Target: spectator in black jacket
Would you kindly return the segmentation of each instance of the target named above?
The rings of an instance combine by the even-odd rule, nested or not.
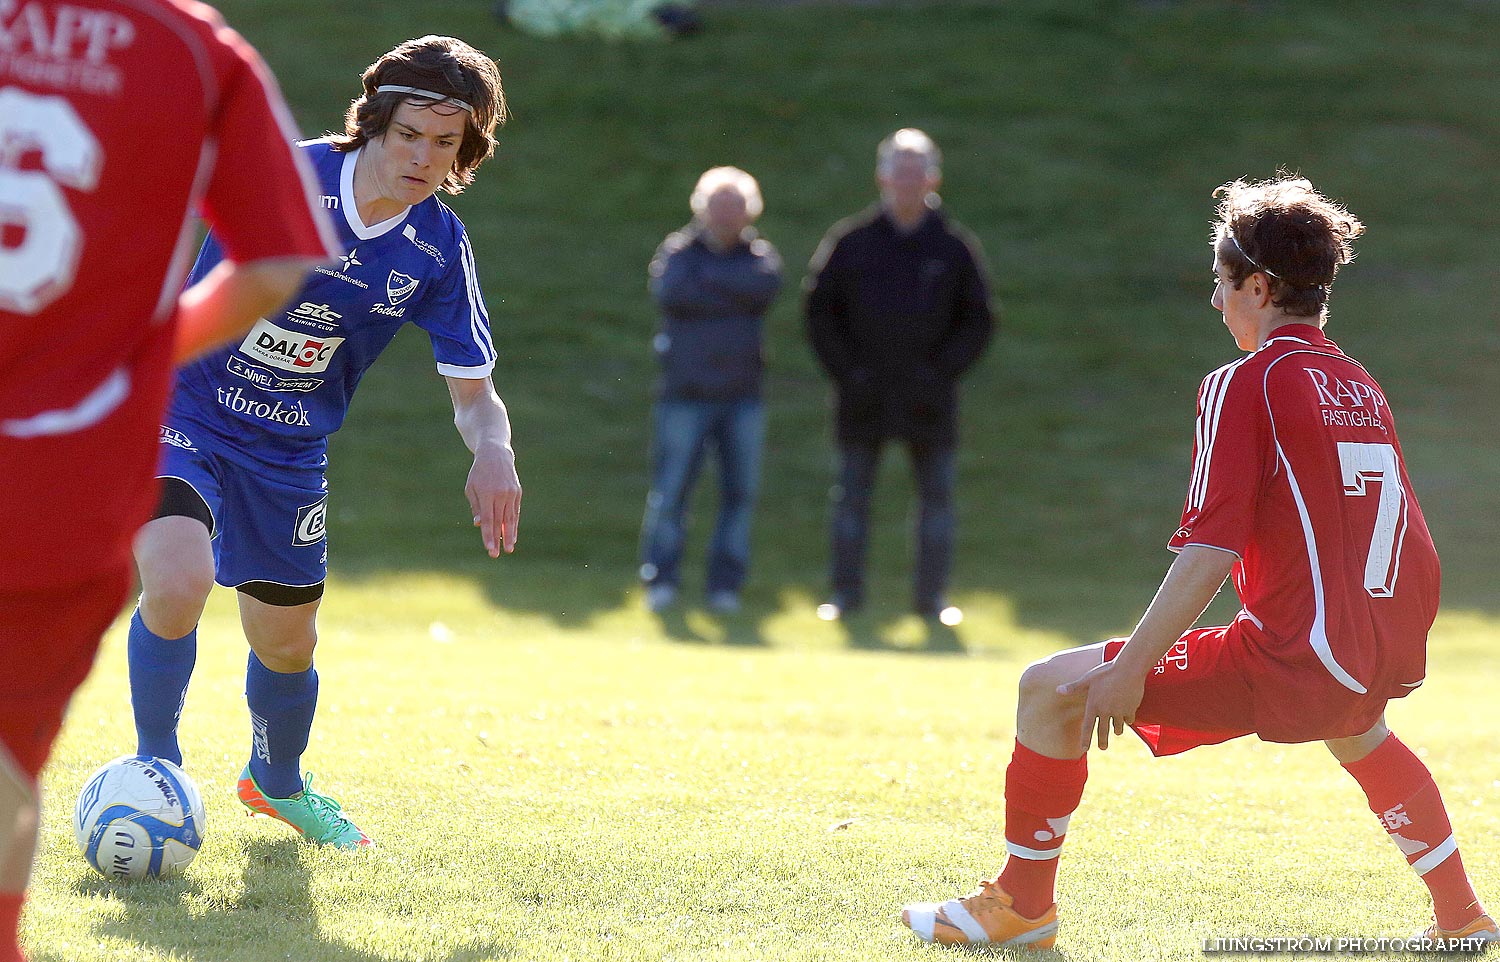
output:
[[[737,612],[749,561],[752,508],[759,478],[765,423],[761,394],[763,318],[781,286],[781,261],[775,249],[750,226],[764,207],[758,184],[748,173],[733,167],[717,167],[703,173],[690,199],[694,221],[665,239],[650,265],[650,289],[661,311],[661,327],[653,342],[663,368],[654,413],[651,485],[643,524],[640,572],[650,610],[660,612],[677,601],[685,532],[685,510],[705,452],[711,443],[718,457],[721,507],[709,547],[706,589],[709,608],[721,613]]]
[[[919,498],[913,604],[918,613],[955,625],[963,614],[945,600],[954,539],[955,517],[953,504],[958,380],[985,350],[993,325],[978,240],[943,214],[935,191],[941,180],[941,155],[933,140],[917,129],[901,129],[878,145],[876,174],[882,203],[833,226],[815,254],[806,285],[807,328],[812,347],[836,389],[839,465],[832,520],[832,597],[817,610],[824,620],[835,620],[862,606],[869,508],[881,448],[886,439],[902,439],[909,450]]]

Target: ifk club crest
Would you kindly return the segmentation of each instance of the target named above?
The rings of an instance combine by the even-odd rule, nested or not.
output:
[[[387,284],[387,291],[388,303],[393,306],[397,305],[408,299],[415,292],[419,283],[417,279],[392,269],[388,277]]]

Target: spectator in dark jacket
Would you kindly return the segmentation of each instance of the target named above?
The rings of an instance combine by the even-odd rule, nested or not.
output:
[[[819,607],[819,616],[832,621],[862,606],[869,509],[880,452],[887,439],[904,440],[910,454],[919,498],[913,604],[919,613],[955,624],[963,615],[945,600],[956,526],[953,503],[958,381],[985,349],[993,328],[981,251],[974,236],[942,214],[935,191],[942,175],[937,145],[922,131],[903,128],[881,143],[876,156],[881,204],[839,223],[828,232],[814,257],[806,286],[806,316],[810,343],[836,390],[839,465],[832,524],[832,598]]]
[[[764,207],[758,185],[752,176],[734,167],[717,167],[704,172],[691,197],[694,221],[665,239],[650,265],[650,289],[661,311],[661,326],[654,343],[663,368],[654,413],[651,485],[643,524],[640,571],[649,609],[659,612],[673,604],[678,597],[687,503],[705,452],[711,444],[718,457],[721,505],[709,548],[706,590],[710,608],[721,613],[737,612],[749,562],[752,509],[759,478],[765,423],[761,394],[763,319],[781,286],[781,261],[775,249],[750,226]]]

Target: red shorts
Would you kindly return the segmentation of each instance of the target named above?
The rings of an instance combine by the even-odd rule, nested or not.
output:
[[[0,590],[0,742],[25,774],[35,781],[46,761],[71,696],[90,671],[103,634],[120,611],[131,582],[129,567],[124,567],[82,583],[27,591]]]
[[[1353,736],[1369,730],[1383,715],[1387,699],[1382,695],[1355,695],[1318,667],[1295,666],[1269,658],[1241,638],[1236,625],[1191,629],[1163,656],[1148,674],[1133,728],[1156,756],[1168,755],[1254,733],[1265,741],[1294,743]],[[1117,656],[1126,640],[1107,641],[1103,657],[1108,661]]]

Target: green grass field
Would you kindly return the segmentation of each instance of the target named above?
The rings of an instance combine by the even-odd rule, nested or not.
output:
[[[235,618],[226,604],[215,605],[184,722],[184,753],[209,803],[208,842],[184,879],[123,887],[98,879],[77,854],[68,822],[69,804],[95,765],[130,748],[122,637],[116,631],[75,710],[48,777],[51,807],[27,933],[39,962],[85,959],[364,962],[392,960],[936,959],[899,926],[894,913],[903,902],[960,894],[1002,861],[1000,802],[1012,735],[1014,679],[1025,661],[1051,648],[1049,639],[1017,631],[1001,611],[980,610],[960,629],[976,656],[848,650],[829,628],[798,612],[774,618],[768,646],[671,644],[647,615],[624,609],[572,628],[493,608],[481,595],[436,577],[343,587],[330,599],[320,664],[324,697],[307,765],[381,845],[376,853],[352,856],[303,847],[278,825],[242,816],[230,793],[249,747]],[[1063,859],[1061,957],[1076,959],[1190,959],[1211,935],[1404,935],[1423,922],[1424,891],[1364,806],[1362,794],[1320,746],[1275,746],[1246,741],[1156,762],[1132,739],[1093,759],[1092,779]],[[1492,900],[1500,886],[1500,814],[1489,709],[1497,682],[1493,621],[1453,615],[1439,626],[1429,684],[1389,717],[1440,779],[1475,879]]]
[[[1377,374],[1396,407],[1409,463],[1445,563],[1445,611],[1432,638],[1429,683],[1389,716],[1438,776],[1480,893],[1500,904],[1500,768],[1495,751],[1500,592],[1492,572],[1500,536],[1500,345],[1492,315],[1500,296],[1499,6],[1492,5],[1062,2],[712,9],[707,33],[687,43],[637,46],[536,42],[494,25],[483,2],[367,3],[242,0],[220,4],[275,68],[306,132],[336,125],[362,65],[399,40],[433,31],[459,34],[500,59],[515,113],[495,161],[454,205],[473,234],[502,356],[495,378],[511,409],[526,496],[518,554],[492,563],[481,551],[460,492],[467,462],[423,338],[403,335],[370,376],[332,453],[332,582],[322,618],[322,703],[306,765],[381,845],[358,858],[299,847],[279,826],[241,817],[231,789],[248,751],[241,638],[227,591],[211,602],[182,733],[189,768],[209,802],[209,840],[184,879],[120,887],[93,876],[71,841],[70,804],[90,770],[133,747],[122,630],[112,632],[47,770],[43,847],[23,936],[38,962],[169,959],[201,961],[936,959],[895,921],[902,902],[960,894],[1002,862],[1001,801],[1020,668],[1049,651],[1128,630],[1160,577],[1186,482],[1195,386],[1235,351],[1209,303],[1209,191],[1225,180],[1294,166],[1350,205],[1371,230],[1335,291],[1331,335]],[[795,283],[824,228],[870,200],[874,143],[902,124],[927,128],[947,152],[945,202],[985,242],[1005,316],[1000,337],[968,382],[955,597],[969,617],[955,630],[929,628],[907,614],[905,481],[898,458],[885,465],[872,563],[874,610],[850,627],[819,623],[829,462],[826,391],[800,334]],[[1424,891],[1323,748],[1241,742],[1156,762],[1133,739],[1097,758],[1063,863],[1061,956],[1073,959],[1195,958],[1212,935],[1404,935],[1426,920]],[[686,197],[701,169],[734,162],[760,177],[768,205],[761,226],[787,258],[789,289],[769,319],[771,444],[745,614],[723,621],[691,609],[662,621],[643,613],[634,574],[652,367],[644,266],[660,237],[686,219]]]

